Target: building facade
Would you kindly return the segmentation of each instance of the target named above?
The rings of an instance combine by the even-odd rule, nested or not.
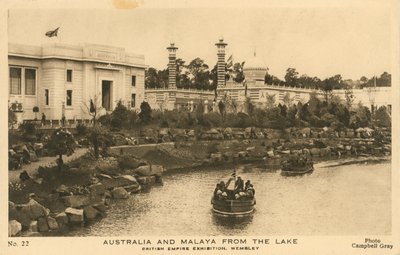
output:
[[[100,114],[112,111],[120,99],[129,109],[138,109],[144,98],[145,61],[144,56],[126,52],[123,48],[91,44],[86,44],[82,46],[55,43],[38,46],[33,46],[14,44],[9,44],[8,58],[9,70],[9,106],[16,114],[18,121],[31,120],[44,114],[48,120],[60,120],[64,115],[67,120],[89,119],[88,108],[91,99],[95,100],[95,104],[102,107]],[[34,107],[40,108],[38,113],[33,112]]]

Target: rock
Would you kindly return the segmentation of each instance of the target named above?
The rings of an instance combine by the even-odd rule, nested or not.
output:
[[[290,154],[290,150],[283,150],[279,152],[282,154],[290,155],[288,154]]]
[[[15,203],[14,203],[11,201],[8,202],[9,207],[9,211],[12,210],[14,210],[16,207]]]
[[[114,179],[110,176],[105,174],[98,174],[97,176],[100,180],[109,179]]]
[[[318,148],[312,148],[311,147],[310,152],[312,156],[319,156],[320,154],[320,149]]]
[[[250,152],[255,151],[255,146],[251,146],[253,147],[248,147],[247,146],[246,151]]]
[[[346,152],[347,151],[351,151],[352,147],[353,146],[348,145],[346,146],[345,147]]]
[[[141,166],[134,170],[135,173],[142,176],[160,175],[161,176],[163,171],[164,171],[163,167],[160,165],[144,165],[146,166]]]
[[[38,221],[33,221],[30,223],[29,230],[29,231],[34,232],[38,232]]]
[[[331,148],[327,147],[328,148],[324,148],[320,149],[320,155],[323,157],[329,157],[331,154]]]
[[[47,216],[47,223],[49,227],[50,230],[55,230],[59,229],[59,226],[56,220],[57,219],[53,219],[55,218],[49,216],[48,218]]]
[[[107,211],[107,206],[106,206],[103,204],[95,204],[91,206],[93,206],[93,208],[94,208],[100,212],[104,213],[105,212]]]
[[[40,150],[44,148],[44,147],[43,143],[34,143],[33,146],[34,150],[37,151],[35,150]]]
[[[22,205],[13,205],[15,206],[11,206],[11,207],[8,212],[9,212],[9,220],[15,220],[19,222],[22,226],[23,229],[28,229],[31,222],[31,217],[30,212],[26,210],[21,210],[25,207]]]
[[[87,195],[74,195],[72,196],[66,196],[62,198],[65,206],[70,207],[79,208],[90,204],[90,197]]]
[[[222,155],[219,151],[218,153],[212,153],[210,154],[210,158],[213,162],[217,162],[222,161]]]
[[[33,199],[30,199],[28,203],[23,205],[22,209],[21,210],[26,213],[30,215],[30,217],[32,220],[36,220],[40,217],[47,217],[49,214],[50,210],[46,208]]]
[[[93,196],[104,195],[106,190],[104,185],[101,183],[96,183],[98,184],[94,184],[89,186],[90,192],[91,195]]]
[[[340,144],[339,143],[336,147],[337,149],[344,150],[344,145]]]
[[[273,158],[275,155],[274,156],[274,151],[272,150],[268,151],[267,150],[267,155],[269,158]]]
[[[84,215],[85,219],[90,220],[92,220],[96,218],[100,215],[100,212],[92,206],[87,206],[83,208],[84,212]]]
[[[302,151],[304,155],[305,154],[306,156],[310,155],[310,150],[306,148],[305,147]]]
[[[247,157],[248,156],[248,152],[246,151],[239,151],[238,153],[238,157]]]
[[[49,231],[49,227],[47,222],[47,218],[45,217],[40,217],[38,220],[38,228],[39,232],[45,232]]]
[[[71,192],[67,186],[63,184],[59,186],[56,190],[56,192],[60,194],[62,196],[67,196],[71,194]]]
[[[11,220],[10,222],[9,220],[8,227],[8,233],[9,237],[17,236],[21,231],[22,230],[22,226],[19,222],[15,220]]]
[[[55,216],[55,218],[57,222],[60,227],[64,225],[68,224],[68,217],[66,213],[64,212],[60,213]]]
[[[129,193],[123,188],[121,187],[117,187],[112,190],[112,194],[113,198],[118,199],[127,199],[129,197]]]
[[[141,186],[142,185],[147,185],[151,183],[151,180],[149,176],[140,176],[142,177],[138,177],[137,179]]]
[[[69,207],[65,210],[66,215],[67,214],[69,222],[74,223],[83,223],[84,221],[84,210],[82,209],[77,209]]]

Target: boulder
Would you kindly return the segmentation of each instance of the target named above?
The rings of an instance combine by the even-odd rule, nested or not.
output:
[[[93,204],[92,206],[98,211],[103,213],[107,211],[107,206],[106,206],[103,204]]]
[[[141,186],[142,185],[148,185],[154,183],[156,178],[154,177],[156,176],[140,176],[142,177],[138,177],[137,179]]]
[[[327,147],[328,148],[324,148],[320,149],[320,155],[323,157],[329,157],[331,154],[331,148]]]
[[[274,156],[274,151],[272,150],[268,151],[267,150],[267,155],[269,158],[273,158],[275,155]]]
[[[55,218],[57,222],[60,227],[64,225],[68,224],[68,217],[66,213],[64,212],[60,213],[55,216]]]
[[[305,147],[302,151],[304,155],[309,156],[310,154],[310,150],[306,148]]]
[[[335,147],[340,150],[344,150],[344,145],[340,144],[339,144]]]
[[[32,221],[29,225],[29,231],[34,232],[39,232],[38,223],[36,220],[34,221]]]
[[[49,227],[47,222],[47,218],[45,217],[42,217],[38,218],[38,228],[39,232],[45,232],[49,231]]]
[[[250,147],[248,147],[247,146],[246,151],[250,152],[255,151],[256,147],[254,146]]]
[[[89,186],[91,196],[93,196],[104,195],[106,190],[104,185],[101,183],[97,183]]]
[[[247,157],[248,156],[248,152],[246,151],[239,151],[238,153],[238,157]]]
[[[59,226],[56,220],[57,219],[53,219],[55,218],[49,216],[48,218],[47,216],[47,223],[50,230],[55,230],[59,229]]]
[[[310,152],[312,156],[319,156],[320,154],[320,149],[318,148],[312,148],[311,147]]]
[[[112,190],[112,194],[113,198],[118,199],[127,199],[129,197],[129,193],[123,188],[121,187],[117,187]]]
[[[68,217],[68,221],[71,223],[83,223],[84,221],[84,210],[82,209],[77,209],[70,207],[68,207],[65,211]]]
[[[212,153],[210,154],[210,158],[213,162],[217,162],[222,161],[222,155],[219,151],[218,153]]]
[[[161,176],[163,171],[164,171],[163,166],[159,165],[148,165],[144,166],[141,166],[134,170],[135,173],[142,176],[146,176],[157,175]]]
[[[30,215],[31,220],[36,220],[40,217],[46,217],[49,215],[50,211],[50,210],[46,208],[33,199],[30,199],[28,203],[23,205],[21,211]]]
[[[88,195],[74,195],[72,196],[66,196],[62,198],[65,206],[70,207],[79,208],[90,204],[90,196]]]
[[[92,220],[96,218],[100,215],[100,212],[92,206],[87,206],[83,209],[84,211],[84,215],[85,219],[90,220]]]
[[[21,231],[22,230],[22,226],[19,222],[15,220],[11,220],[10,222],[9,220],[8,227],[8,233],[9,237],[17,236]]]

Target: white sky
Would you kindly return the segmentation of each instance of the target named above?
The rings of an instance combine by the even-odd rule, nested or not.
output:
[[[233,53],[235,62],[244,61],[252,56],[254,48],[271,73],[283,79],[287,67],[295,67],[300,74],[306,74],[323,78],[341,73],[344,78],[358,79],[363,75],[369,77],[380,74],[385,71],[391,72],[391,22],[389,9],[376,8],[322,8],[274,8],[188,9],[139,9],[119,11],[113,10],[50,10],[46,9],[10,10],[8,30],[9,42],[36,45],[48,42],[59,42],[73,44],[94,43],[124,47],[129,52],[144,54],[147,65],[161,69],[165,68],[168,61],[166,48],[172,40],[179,48],[177,55],[188,62],[196,57],[202,58],[212,67],[216,62],[216,48],[214,44],[222,36],[228,44],[228,56]],[[43,33],[60,26],[59,37],[47,38]]]

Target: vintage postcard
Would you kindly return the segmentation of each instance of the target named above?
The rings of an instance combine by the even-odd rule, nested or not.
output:
[[[1,12],[1,99],[3,113],[2,166],[1,254],[84,254],[88,253],[153,254],[400,254],[399,219],[398,127],[399,101],[399,1],[256,1],[248,3],[236,1],[153,1],[141,0],[63,1],[56,2],[22,0],[5,3]]]

